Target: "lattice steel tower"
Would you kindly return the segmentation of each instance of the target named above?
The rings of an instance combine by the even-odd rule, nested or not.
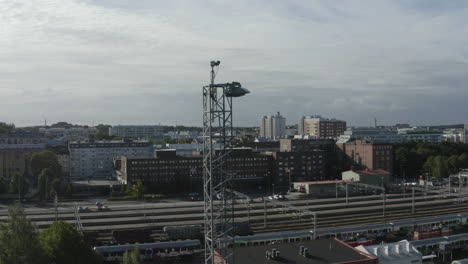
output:
[[[232,238],[231,233],[234,221],[232,194],[231,181],[231,175],[227,170],[226,163],[232,149],[233,137],[232,112],[232,97],[240,97],[250,92],[241,87],[240,83],[236,82],[220,84],[215,84],[214,80],[216,76],[215,67],[217,71],[220,61],[211,61],[211,81],[209,85],[203,87],[203,135],[204,143],[203,156],[204,212],[205,252],[205,264],[212,264],[217,263],[215,260],[215,249],[225,259],[231,260],[229,263],[232,263],[232,253],[228,246],[228,244]],[[213,148],[215,143],[221,147],[218,149]],[[218,202],[215,198],[221,198]]]

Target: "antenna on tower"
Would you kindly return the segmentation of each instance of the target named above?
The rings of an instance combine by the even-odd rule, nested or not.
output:
[[[374,117],[374,127],[377,128],[377,119],[378,118]]]

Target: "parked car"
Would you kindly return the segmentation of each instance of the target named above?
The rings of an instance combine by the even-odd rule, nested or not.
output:
[[[86,205],[85,207],[80,206],[79,208],[78,206],[78,212],[85,212],[89,211],[89,209]]]

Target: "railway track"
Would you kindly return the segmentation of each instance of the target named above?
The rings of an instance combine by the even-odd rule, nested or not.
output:
[[[468,212],[468,205],[454,205],[455,198],[447,198],[437,195],[420,196],[416,197],[416,214],[411,214],[411,197],[400,195],[391,195],[392,199],[388,199],[386,203],[386,218],[382,217],[382,201],[380,196],[349,197],[350,204],[345,204],[343,199],[297,200],[299,201],[276,202],[280,204],[287,203],[292,204],[299,209],[306,209],[316,212],[318,216],[318,228],[359,225],[386,222],[398,220]],[[163,204],[158,206],[120,207],[107,211],[80,213],[81,221],[86,231],[96,231],[100,233],[103,241],[107,241],[111,236],[111,230],[145,228],[152,228],[155,240],[162,236],[162,227],[169,225],[179,225],[202,224],[203,220],[200,206],[196,204],[172,208]],[[252,203],[249,210],[244,204],[236,204],[236,221],[249,221],[255,233],[269,233],[285,231],[295,231],[311,229],[312,225],[310,219],[296,219],[287,214],[283,214],[281,209],[268,202],[267,207],[267,228],[263,228],[264,214],[263,203]],[[41,229],[48,227],[55,220],[51,209],[30,209],[26,211],[28,217]],[[75,221],[71,208],[62,208],[59,213],[59,219],[71,223]],[[5,210],[0,210],[0,221],[6,220]]]

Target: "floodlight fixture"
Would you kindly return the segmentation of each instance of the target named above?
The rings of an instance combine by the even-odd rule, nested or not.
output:
[[[241,97],[251,92],[247,89],[242,87],[242,85],[238,82],[234,82],[230,83],[227,83],[225,93],[226,96],[231,97]]]

